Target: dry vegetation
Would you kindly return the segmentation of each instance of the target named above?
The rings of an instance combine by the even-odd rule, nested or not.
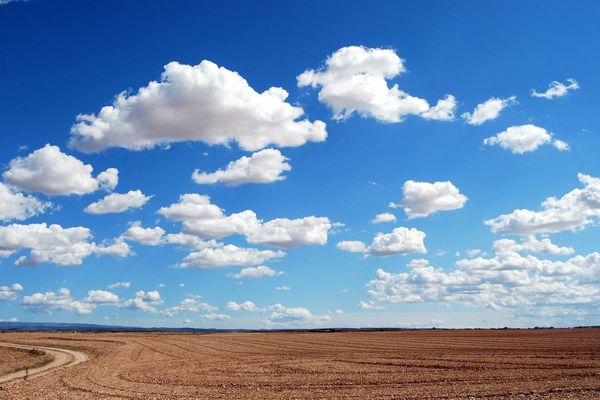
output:
[[[29,350],[1,347],[0,345],[0,376],[6,374],[19,370],[38,367],[48,363],[53,359],[49,356],[43,351],[37,350],[33,348]]]
[[[310,399],[512,399],[600,399],[600,329],[557,330],[512,330],[371,332],[349,333],[233,333],[202,335],[180,334],[2,334],[0,340],[78,349],[90,353],[91,361],[0,390],[0,398],[13,399]]]

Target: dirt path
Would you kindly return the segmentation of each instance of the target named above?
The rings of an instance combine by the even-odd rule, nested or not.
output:
[[[55,370],[61,368],[75,365],[83,362],[87,360],[88,356],[81,352],[68,349],[63,349],[51,347],[26,345],[0,342],[0,346],[6,347],[23,349],[28,350],[34,347],[39,350],[43,350],[49,355],[53,357],[52,361],[40,367],[31,369],[28,372],[27,378],[29,379]],[[0,376],[0,385],[25,379],[26,371],[22,370]]]

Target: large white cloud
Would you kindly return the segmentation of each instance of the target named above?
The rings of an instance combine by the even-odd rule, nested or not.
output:
[[[96,306],[96,304],[74,299],[71,295],[69,289],[61,288],[56,292],[35,293],[29,296],[24,296],[21,302],[25,309],[31,312],[50,314],[55,311],[66,311],[73,312],[80,315],[90,314]]]
[[[22,291],[24,287],[20,284],[18,283],[14,283],[10,286],[0,286],[0,301],[4,301],[13,300],[17,298],[18,292]]]
[[[72,156],[62,153],[59,147],[46,144],[45,146],[32,152],[28,156],[16,158],[10,161],[8,170],[3,173],[3,177],[6,182],[25,191],[43,193],[47,195],[69,195],[74,194],[81,195],[93,192],[101,188],[111,190],[115,187],[118,181],[118,170],[111,168],[99,174],[97,178],[92,177],[93,167]]]
[[[578,177],[579,181],[584,184],[584,188],[572,190],[560,198],[551,197],[542,202],[542,211],[533,211],[526,209],[516,209],[512,213],[501,215],[496,218],[485,221],[486,225],[490,226],[493,232],[500,233],[511,233],[525,235],[540,233],[552,233],[561,231],[582,229],[596,220],[600,215],[600,179],[579,173]]]
[[[569,78],[571,79],[567,79],[567,85],[557,81],[553,81],[549,84],[549,88],[543,92],[537,92],[535,89],[531,90],[531,94],[533,97],[544,98],[550,100],[557,97],[561,97],[567,94],[571,90],[575,90],[579,89],[578,83],[575,79]]]
[[[93,214],[121,213],[132,209],[139,208],[146,204],[153,196],[145,196],[139,189],[122,194],[118,193],[112,193],[99,200],[88,205],[84,210],[86,213]]]
[[[233,279],[259,278],[264,277],[273,277],[282,275],[284,273],[281,271],[277,271],[267,266],[262,265],[264,266],[248,267],[242,269],[237,273],[231,273],[226,275]]]
[[[337,247],[342,250],[362,253],[366,255],[381,256],[402,255],[412,253],[427,253],[424,243],[425,233],[414,228],[399,227],[388,233],[377,233],[371,244],[367,246],[363,241],[342,241],[337,244]]]
[[[90,230],[84,227],[77,227],[65,228],[56,224],[49,225],[42,223],[29,225],[13,224],[0,227],[0,256],[5,257],[23,250],[30,250],[29,254],[19,257],[15,263],[17,265],[33,265],[47,262],[60,265],[80,265],[85,258],[93,254],[110,255],[125,257],[130,254],[129,246],[125,242],[118,240],[109,245],[97,244],[90,241],[92,236]]]
[[[270,325],[281,325],[285,326],[290,325],[297,325],[318,324],[330,321],[332,317],[325,315],[314,315],[307,308],[301,307],[288,307],[281,304],[276,304],[267,308],[273,311],[265,322]]]
[[[478,104],[472,113],[466,112],[461,115],[470,125],[480,125],[487,121],[498,118],[502,110],[510,105],[517,104],[517,100],[515,96],[511,96],[511,97],[504,99],[494,97],[487,100],[484,103]]]
[[[566,142],[559,140],[553,138],[553,134],[540,127],[530,124],[518,126],[512,126],[497,134],[484,140],[484,145],[498,145],[503,148],[509,150],[514,154],[522,154],[526,152],[530,152],[535,150],[539,147],[546,144],[551,144],[560,151],[569,150],[569,146]]]
[[[432,109],[426,100],[412,96],[404,92],[395,84],[389,87],[387,81],[405,72],[404,62],[392,49],[372,48],[357,46],[347,46],[339,49],[329,56],[325,62],[325,66],[319,70],[308,69],[297,77],[297,82],[300,87],[308,86],[321,88],[318,95],[320,101],[328,105],[334,113],[334,119],[346,119],[356,112],[364,116],[372,117],[380,121],[391,123],[400,122],[408,115],[420,115],[428,119],[449,120],[453,119],[456,102],[454,96],[448,96],[438,102]]]
[[[242,248],[231,244],[216,248],[207,248],[188,254],[180,264],[180,268],[216,268],[226,266],[249,266],[261,264],[269,260],[282,257],[286,254],[281,251],[262,250],[251,248]]]
[[[448,211],[462,208],[468,199],[465,195],[461,194],[458,188],[449,181],[429,183],[430,182],[418,182],[410,180],[404,183],[403,188],[403,193],[404,197],[400,203],[390,203],[390,207],[395,208],[403,207],[406,214],[410,219],[421,217],[425,217],[439,211]]]
[[[249,210],[227,215],[217,206],[211,203],[209,197],[196,194],[186,194],[181,196],[179,202],[159,209],[158,213],[171,220],[182,222],[184,233],[195,235],[204,239],[212,238],[219,239],[235,234],[243,235],[249,243],[269,245],[274,247],[287,248],[316,244],[321,246],[327,242],[328,233],[332,225],[327,217],[318,217],[312,216],[295,219],[279,218],[264,222],[258,218],[254,212]]]
[[[229,163],[225,169],[220,169],[212,173],[201,172],[197,170],[193,173],[192,177],[194,181],[200,184],[213,184],[221,182],[230,186],[236,186],[249,183],[269,183],[284,180],[286,177],[282,175],[283,172],[291,170],[291,165],[287,163],[288,159],[282,155],[279,150],[269,148],[253,153],[250,157],[244,156],[237,160]]]
[[[569,252],[569,248],[562,248],[549,242],[542,242],[529,239],[530,243],[495,243],[496,255],[490,258],[479,257],[457,261],[455,269],[448,272],[432,266],[425,260],[413,260],[408,264],[409,272],[392,273],[379,269],[376,274],[376,278],[368,283],[369,293],[373,299],[385,302],[434,302],[451,303],[455,302],[479,307],[500,308],[510,307],[519,308],[536,307],[550,305],[587,305],[600,303],[600,254],[592,253],[586,256],[576,256],[564,261],[546,259],[520,253],[546,253],[549,247],[553,248],[549,254],[565,254]]]
[[[52,206],[50,202],[43,202],[30,195],[25,195],[14,190],[8,186],[0,182],[0,220],[4,221],[15,220],[24,220],[43,213],[47,209]]]
[[[124,92],[119,94],[111,106],[104,106],[97,115],[79,115],[77,124],[72,127],[70,145],[84,152],[97,152],[109,147],[121,147],[133,150],[151,148],[159,144],[187,141],[201,141],[206,143],[227,145],[234,140],[244,149],[252,152],[271,145],[284,146],[298,146],[310,141],[324,141],[327,135],[325,123],[320,121],[298,120],[304,113],[302,109],[285,102],[289,94],[282,88],[272,87],[261,93],[257,92],[237,73],[205,60],[194,66],[172,62],[166,65],[160,82],[153,81],[133,95]]]

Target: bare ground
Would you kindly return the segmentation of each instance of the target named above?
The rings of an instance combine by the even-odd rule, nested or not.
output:
[[[28,349],[24,349],[5,347],[0,346],[0,376],[6,375],[15,371],[42,365],[51,361],[52,357],[48,356],[44,351],[37,350],[33,348]]]
[[[81,350],[92,357],[87,362],[0,390],[0,399],[331,399],[600,399],[600,329],[544,330],[477,330],[334,333],[230,333],[205,335],[179,334],[2,334],[0,340]]]

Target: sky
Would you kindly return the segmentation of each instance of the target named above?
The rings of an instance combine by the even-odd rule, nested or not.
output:
[[[419,2],[380,1],[367,7],[359,1],[299,2],[147,1],[0,1],[0,320],[92,323],[152,327],[242,328],[333,327],[512,327],[597,325],[600,320],[600,158],[600,125],[598,121],[600,6],[596,1],[562,2],[427,1]]]

